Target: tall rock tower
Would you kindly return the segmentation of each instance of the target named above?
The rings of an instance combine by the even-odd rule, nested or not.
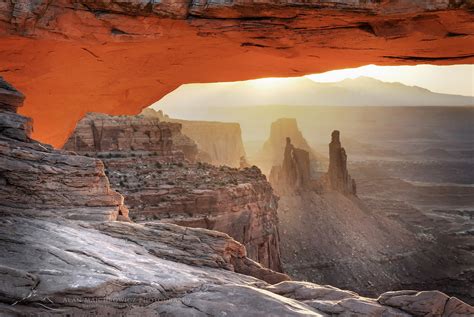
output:
[[[351,179],[347,169],[347,156],[345,150],[341,145],[340,138],[340,132],[336,130],[332,132],[331,138],[331,142],[329,145],[329,166],[327,175],[327,179],[329,187],[333,190],[339,191],[344,194],[356,194],[356,185],[355,180]]]

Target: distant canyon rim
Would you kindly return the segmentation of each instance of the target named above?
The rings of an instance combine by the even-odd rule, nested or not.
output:
[[[389,65],[411,65],[425,63],[437,65],[471,64],[474,60],[472,1],[318,1],[281,3],[269,0],[258,3],[224,2],[192,2],[102,1],[98,2],[65,0],[57,1],[34,1],[3,2],[0,7],[0,74],[28,96],[20,112],[35,119],[34,137],[57,147],[62,146],[80,118],[90,111],[112,114],[136,114],[184,83],[232,81],[266,77],[289,77],[370,64]]]

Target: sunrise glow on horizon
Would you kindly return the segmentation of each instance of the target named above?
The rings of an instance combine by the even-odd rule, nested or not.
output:
[[[305,77],[316,82],[326,83],[337,82],[347,79],[354,79],[360,77],[369,77],[386,82],[398,82],[408,86],[417,86],[428,89],[433,92],[439,93],[470,96],[474,96],[474,65],[458,65],[444,66],[426,65],[404,66],[387,66],[367,65],[363,67],[335,70],[317,74],[306,75]],[[279,86],[290,84],[289,78],[281,77],[275,77],[273,78],[263,78],[245,81],[250,83],[257,89],[265,90],[278,89]],[[215,83],[218,85],[232,84],[233,83]]]
[[[336,70],[318,74],[307,75],[306,77],[317,82],[335,82],[350,78],[351,79],[357,78],[363,76],[371,77],[386,82],[398,82],[410,86],[417,86],[425,88],[438,93],[455,94],[469,96],[474,96],[474,65],[461,65],[441,66],[427,65],[405,66],[387,66],[367,65],[357,68]]]

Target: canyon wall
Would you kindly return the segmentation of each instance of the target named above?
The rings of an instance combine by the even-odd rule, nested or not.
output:
[[[239,167],[241,158],[246,156],[243,144],[240,125],[236,123],[201,121],[183,120],[171,118],[160,111],[156,111],[150,108],[143,110],[141,114],[148,117],[156,117],[163,121],[180,123],[182,127],[182,133],[196,142],[199,150],[198,160],[215,165],[226,165],[232,167]]]
[[[130,217],[135,221],[141,222],[157,220],[193,227],[199,227],[224,232],[245,245],[249,257],[274,270],[281,271],[279,244],[277,209],[277,200],[269,183],[257,168],[247,168],[240,170],[224,166],[218,167],[203,163],[194,163],[190,160],[185,160],[182,149],[175,146],[174,140],[184,137],[180,131],[181,123],[165,122],[149,116],[112,116],[100,114],[89,114],[79,122],[76,129],[65,145],[65,149],[86,155],[100,157],[104,163],[106,172],[113,188],[125,195],[125,204],[130,210]]]
[[[137,1],[128,0],[120,1],[23,1],[3,1],[0,5],[0,73],[29,96],[20,112],[35,119],[34,136],[55,146],[62,146],[80,118],[88,112],[100,112],[112,114],[136,114],[182,84],[241,80],[265,77],[296,76],[370,64],[393,65],[428,63],[440,65],[473,63],[474,51],[472,44],[474,20],[469,10],[473,1],[370,1],[236,2],[203,2]]]
[[[128,210],[124,205],[122,196],[110,188],[108,180],[104,172],[104,164],[98,159],[75,155],[61,150],[55,150],[51,146],[40,143],[31,139],[32,119],[16,114],[16,109],[22,106],[24,96],[0,78],[0,183],[1,187],[0,196],[0,207],[2,213],[11,214],[33,215],[37,217],[45,217],[50,216],[89,220],[128,220]]]
[[[111,116],[95,113],[89,113],[82,119],[78,123],[76,128],[69,138],[64,146],[64,149],[90,155],[107,156],[113,156],[118,153],[132,151],[142,152],[159,157],[164,161],[182,161],[186,159],[194,163],[197,153],[197,145],[189,138],[181,133],[181,125],[176,123],[162,122],[158,119],[148,118],[141,116]]]

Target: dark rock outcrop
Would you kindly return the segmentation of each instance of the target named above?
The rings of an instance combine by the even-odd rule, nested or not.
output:
[[[6,111],[17,112],[17,108],[23,105],[24,95],[0,77],[0,109]]]
[[[356,195],[356,182],[350,176],[347,169],[347,155],[344,148],[341,146],[340,137],[340,132],[336,130],[332,132],[331,138],[331,142],[329,145],[329,166],[327,174],[325,178],[328,187],[333,190],[338,191],[344,194],[349,194]]]
[[[107,178],[104,172],[104,165],[100,160],[71,154],[65,151],[57,150],[48,145],[42,144],[31,139],[32,123],[31,119],[24,117],[13,112],[20,106],[24,96],[0,79],[0,87],[9,87],[0,91],[0,140],[0,207],[2,212],[16,214],[33,214],[37,216],[53,216],[74,219],[99,220],[114,220],[119,219],[128,220],[128,210],[123,204],[123,197],[111,189]]]

